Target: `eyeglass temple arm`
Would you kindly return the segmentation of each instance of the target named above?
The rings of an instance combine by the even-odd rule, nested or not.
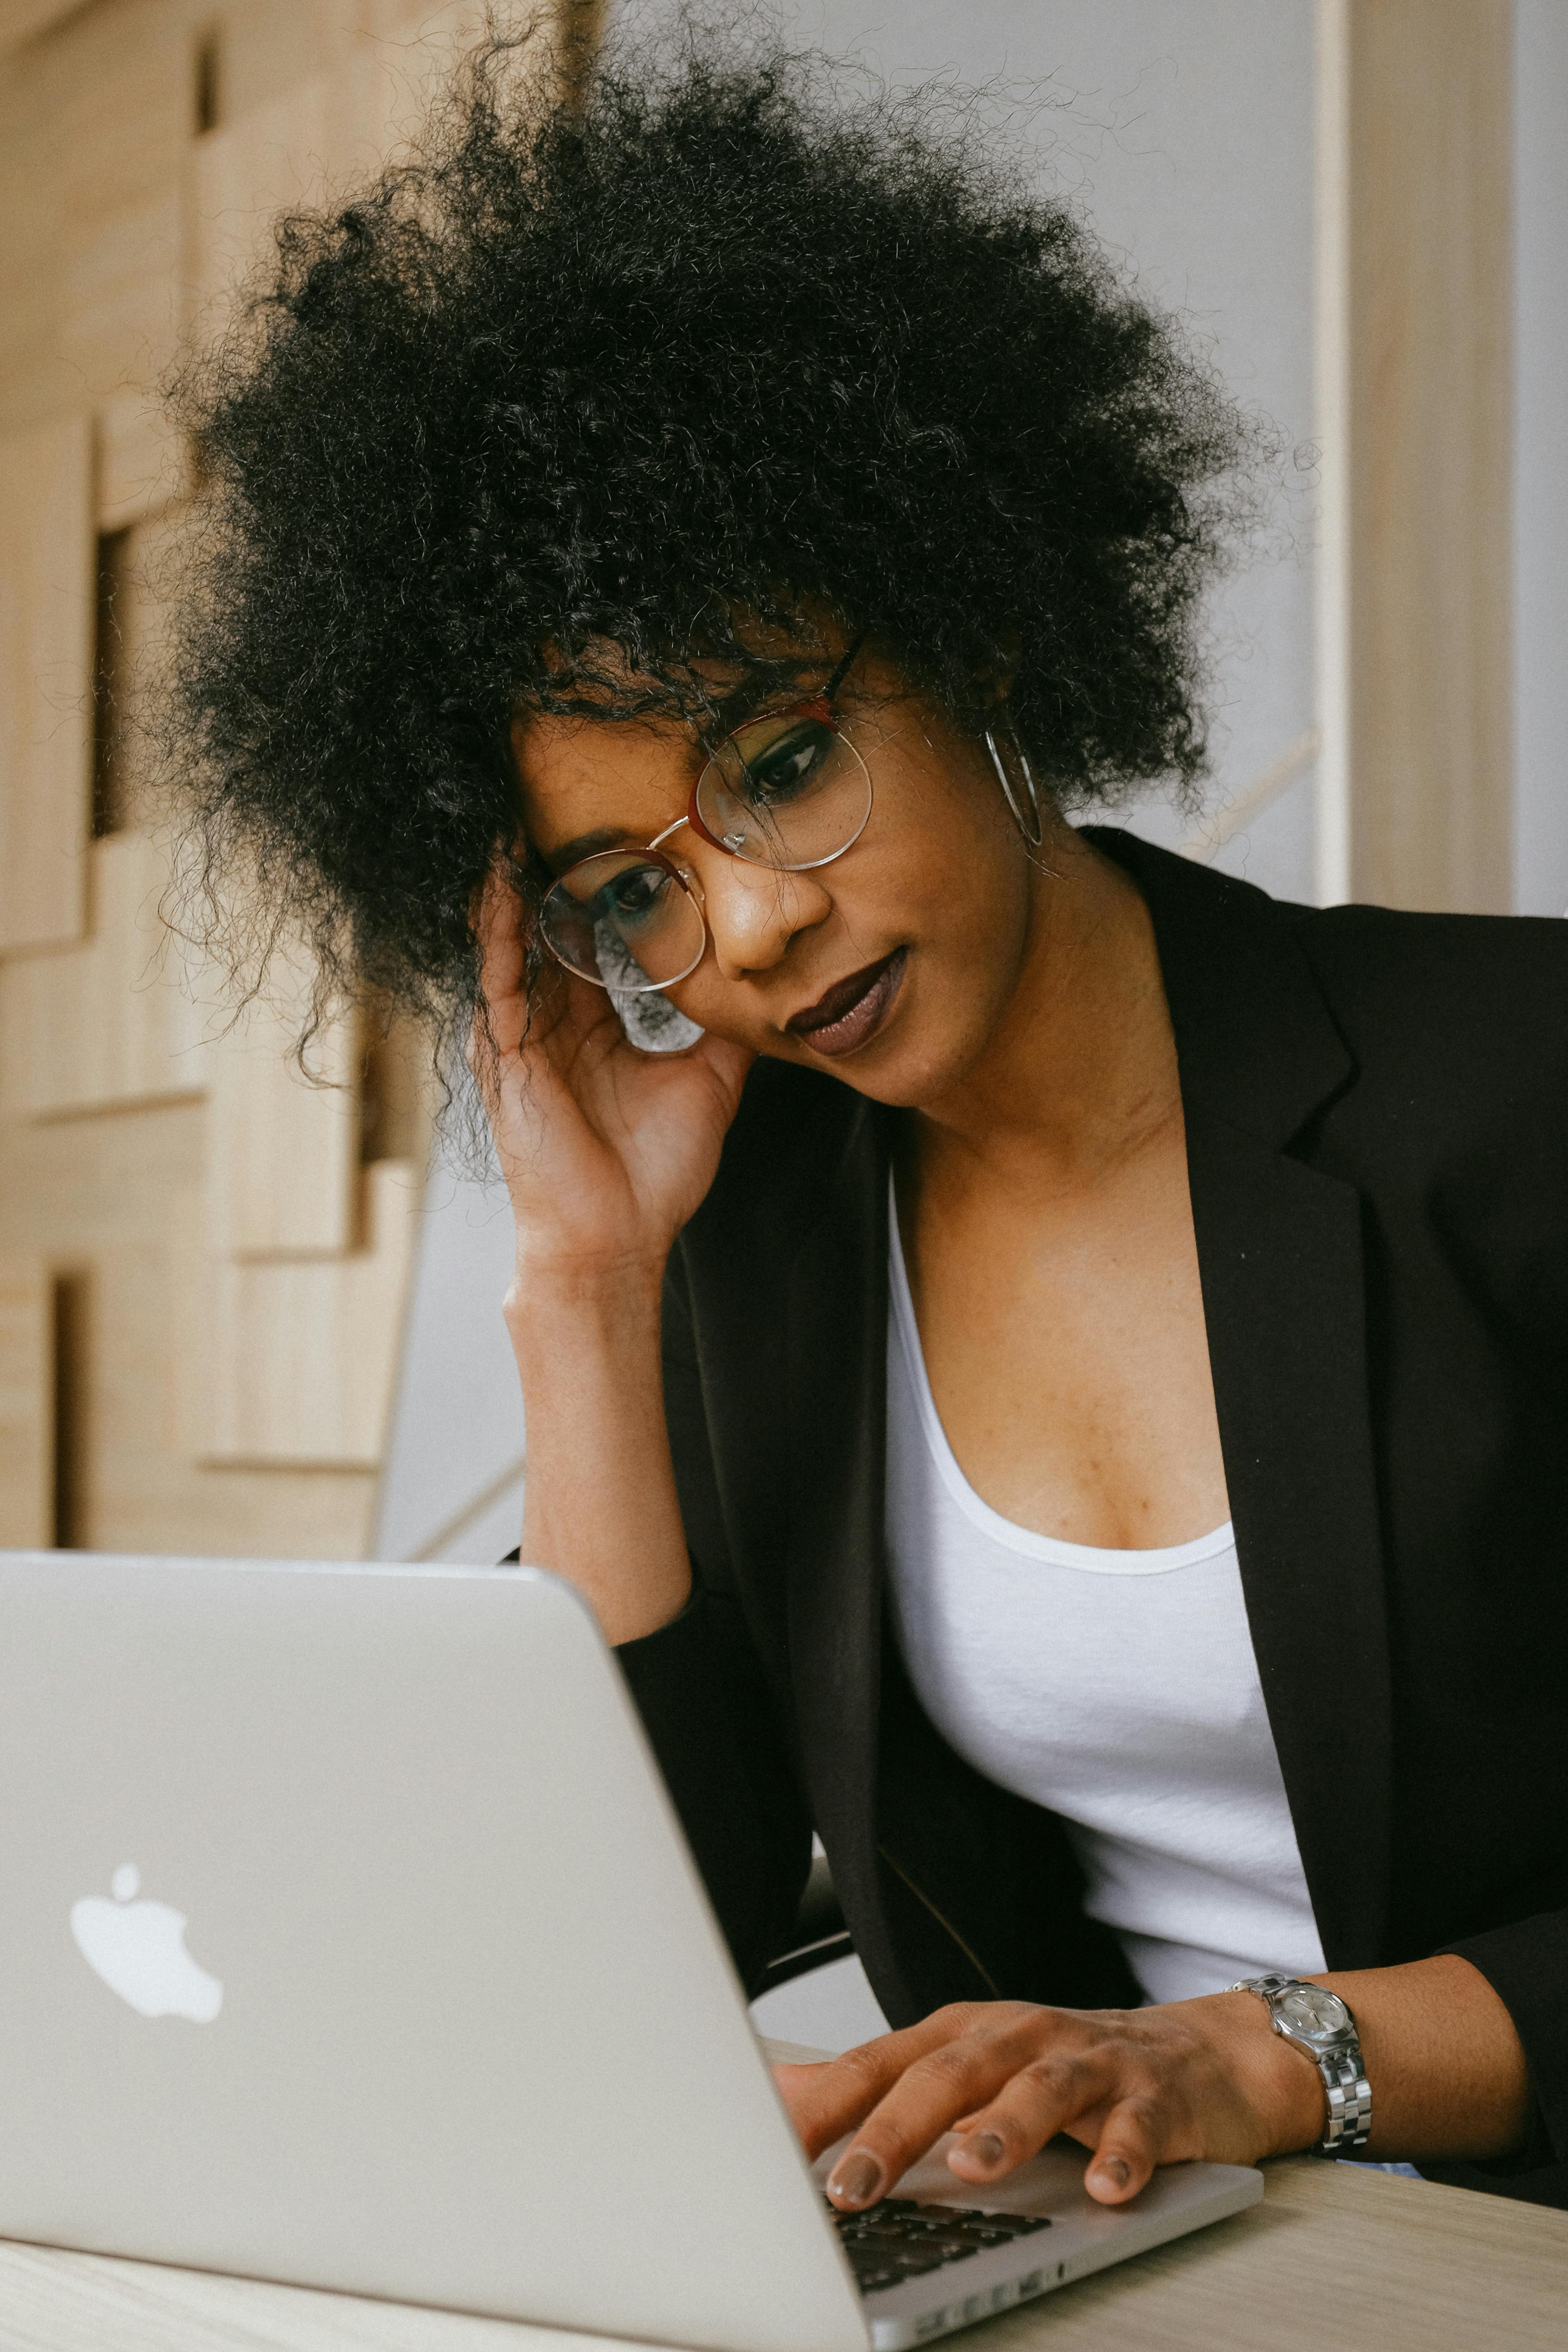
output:
[[[837,696],[845,677],[869,635],[869,630],[863,630],[854,639],[831,676],[823,692],[823,699],[831,705]]]

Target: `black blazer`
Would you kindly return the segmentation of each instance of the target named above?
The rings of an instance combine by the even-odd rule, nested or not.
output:
[[[1223,1451],[1251,1634],[1328,1966],[1347,1969],[1458,1949],[1496,1986],[1522,2035],[1537,2102],[1530,2145],[1517,2159],[1444,2176],[1568,2204],[1568,926],[1287,905],[1109,829],[1091,836],[1136,879],[1151,908],[1179,1053],[1194,1223]],[[817,1829],[870,1983],[895,2024],[955,1999],[1005,1996],[1100,2007],[1139,1998],[1114,1937],[1081,1912],[1081,1876],[1056,1817],[994,1787],[949,1750],[915,1701],[887,1626],[883,1528],[889,1115],[830,1077],[765,1062],[754,1067],[711,1191],[673,1255],[665,1312],[668,1419],[697,1590],[679,1621],[618,1653],[738,1965],[748,1982],[785,1940]]]

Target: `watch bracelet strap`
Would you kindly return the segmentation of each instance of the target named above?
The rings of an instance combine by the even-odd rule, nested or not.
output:
[[[1321,2053],[1307,2051],[1299,2042],[1291,2043],[1315,2063],[1323,2084],[1328,2105],[1328,2124],[1323,2137],[1313,2144],[1310,2153],[1321,2158],[1337,2158],[1348,2150],[1364,2146],[1371,2133],[1372,2095],[1357,2040],[1352,2049]],[[1273,2015],[1269,1996],[1300,1980],[1273,1972],[1240,1980],[1229,1990],[1251,1991],[1262,1998]]]
[[[1328,2099],[1329,2121],[1324,2137],[1314,2145],[1313,2153],[1329,2158],[1364,2146],[1370,2133],[1372,2101],[1370,2085],[1363,2073],[1359,2045],[1352,2051],[1324,2053],[1316,2059]]]

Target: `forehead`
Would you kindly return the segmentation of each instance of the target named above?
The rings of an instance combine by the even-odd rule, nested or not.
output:
[[[709,749],[758,711],[783,706],[820,687],[823,677],[834,665],[833,649],[791,656],[766,646],[753,668],[693,659],[689,673],[704,701],[700,717],[669,712],[604,717],[531,712],[514,721],[511,738],[527,838],[555,871],[600,849],[651,839],[682,814]],[[633,678],[612,651],[610,662],[598,664],[600,691],[608,705],[617,692],[650,683]]]
[[[530,842],[556,869],[578,856],[632,839],[647,839],[682,814],[705,751],[694,726],[673,719],[591,719],[536,714],[514,726],[513,740],[525,830]]]

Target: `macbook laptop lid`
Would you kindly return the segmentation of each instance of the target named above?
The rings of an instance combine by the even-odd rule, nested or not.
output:
[[[586,1609],[566,1586],[534,1571],[201,1562],[57,1554],[0,1556],[0,2234],[739,2352],[864,2352],[864,2311],[751,2031],[742,1994],[626,1694]]]
[[[898,2352],[1252,2203],[1262,2190],[1255,2170],[1204,2164],[1169,2168],[1115,2212],[1086,2197],[1081,2151],[1047,2150],[975,2206],[933,2153],[870,2215],[831,2217],[765,2070],[731,1967],[622,1680],[586,1608],[570,1588],[535,1570],[216,1562],[0,1553],[0,2235],[738,2352]]]

